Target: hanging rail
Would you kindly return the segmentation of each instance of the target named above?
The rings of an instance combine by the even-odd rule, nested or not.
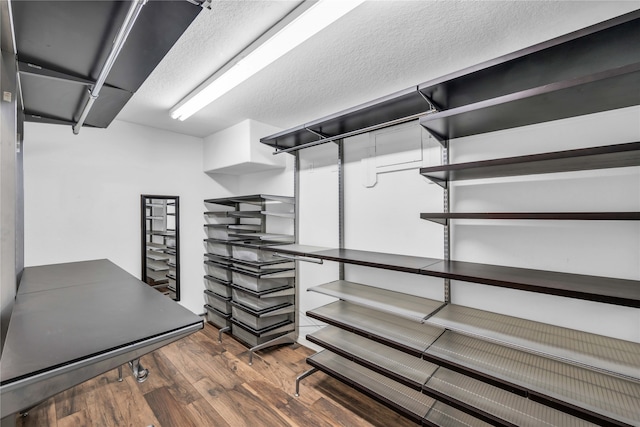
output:
[[[428,110],[423,112],[400,118],[378,124],[333,136],[321,139],[285,149],[277,149],[272,153],[273,155],[292,152],[302,149],[334,141],[336,140],[350,137],[377,130],[412,121],[417,120],[426,115],[434,113],[434,110]],[[305,129],[309,130],[306,126]]]
[[[141,10],[148,0],[132,0],[128,11],[124,21],[113,43],[108,57],[100,72],[96,81],[89,93],[89,98],[82,111],[79,120],[73,127],[73,134],[78,135],[94,103],[97,99],[106,79],[118,56],[126,40],[132,29],[135,22],[138,17]]]

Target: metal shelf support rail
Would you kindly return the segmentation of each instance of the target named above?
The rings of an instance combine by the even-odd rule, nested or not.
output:
[[[99,74],[95,84],[89,94],[89,98],[82,111],[79,120],[73,127],[73,132],[75,135],[79,134],[80,130],[94,103],[97,99],[106,79],[118,56],[141,11],[142,7],[146,4],[148,0],[133,0],[131,4],[124,21],[114,41],[108,57]]]

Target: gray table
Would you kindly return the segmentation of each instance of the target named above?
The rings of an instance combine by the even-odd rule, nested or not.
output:
[[[201,329],[204,325],[201,318],[150,287],[106,259],[25,268],[10,321],[0,365],[0,418],[23,411],[64,390],[110,370]]]

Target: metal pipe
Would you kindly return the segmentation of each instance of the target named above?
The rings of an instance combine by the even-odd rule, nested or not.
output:
[[[100,91],[126,40],[132,29],[135,22],[138,17],[141,10],[148,0],[132,0],[129,9],[122,25],[112,45],[109,55],[98,76],[98,77],[89,94],[89,99],[85,105],[78,121],[73,127],[73,133],[77,135],[81,128],[95,101],[99,96]]]
[[[275,155],[282,153],[286,153],[322,144],[333,141],[350,137],[396,125],[419,119],[424,116],[430,114],[434,114],[433,110],[427,111],[400,118],[364,128],[348,132],[338,135],[303,144],[285,149],[277,150],[271,154]],[[308,130],[305,126],[306,131]]]
[[[293,255],[282,253],[277,252],[273,254],[275,255],[273,256],[296,261],[310,262],[309,263],[323,264],[323,260],[321,259],[314,258],[305,256]]]

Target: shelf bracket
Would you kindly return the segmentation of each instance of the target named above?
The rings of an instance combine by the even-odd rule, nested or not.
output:
[[[448,138],[434,130],[429,128],[423,124],[421,122],[421,126],[439,143],[440,143],[443,148],[448,148]]]
[[[428,104],[430,108],[431,109],[427,112],[429,113],[433,113],[438,112],[443,110],[443,108],[433,101],[430,97],[426,95],[420,90],[419,86],[415,86],[417,91],[421,96]]]
[[[304,126],[304,129],[309,132],[317,136],[321,139],[327,139],[331,138],[331,136],[318,131],[313,130],[309,128],[306,126]]]
[[[437,178],[427,175],[423,175],[423,176],[444,189],[447,189],[448,187],[448,181]]]
[[[449,220],[448,218],[444,218],[426,217],[421,215],[421,219],[422,219],[433,222],[443,225],[448,226],[449,224]]]

